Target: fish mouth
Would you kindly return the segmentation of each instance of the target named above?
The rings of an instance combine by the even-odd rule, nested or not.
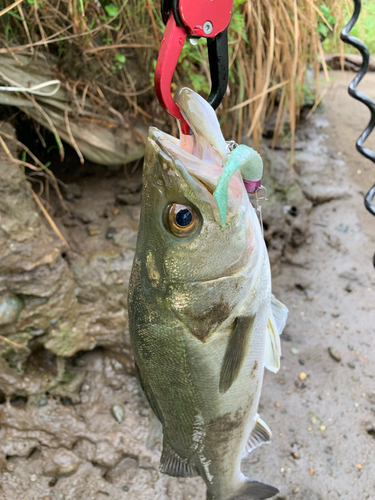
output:
[[[220,126],[213,108],[199,95],[186,87],[176,92],[175,100],[191,129],[191,133],[187,136],[180,133],[180,140],[151,126],[148,136],[172,159],[174,167],[179,175],[181,175],[192,191],[203,201],[208,202],[212,209],[215,220],[220,221],[217,204],[213,194],[218,184],[219,179],[223,172],[223,167],[228,158],[228,149],[220,129]],[[228,191],[228,217],[233,216],[238,210],[243,197],[246,192],[239,171],[230,180]]]

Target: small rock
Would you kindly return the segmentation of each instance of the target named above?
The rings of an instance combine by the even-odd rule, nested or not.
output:
[[[62,191],[66,200],[71,201],[76,198],[81,198],[82,196],[82,191],[80,187],[76,184],[71,183],[67,186],[62,188]]]
[[[295,494],[297,493],[301,490],[300,489],[299,487],[295,487],[292,491],[294,495]]]
[[[24,306],[23,301],[19,298],[15,296],[11,296],[4,299],[0,302],[0,325],[10,324],[16,321],[18,317]]]
[[[306,182],[301,186],[304,193],[308,200],[312,201],[315,204],[321,204],[335,199],[339,199],[344,198],[349,196],[349,189],[337,186],[319,185],[315,185]]]
[[[303,372],[299,373],[299,379],[302,381],[306,380],[307,376],[307,374]]]
[[[123,491],[127,491],[125,492],[129,491],[130,487],[129,489],[129,486],[125,485],[124,487],[123,485],[123,489],[122,487]]]
[[[124,405],[117,404],[115,405],[114,405],[111,411],[113,416],[118,423],[121,424],[125,419],[125,410],[123,406]]]
[[[32,474],[30,477],[30,481],[32,482],[36,482],[37,478],[36,474]]]
[[[312,467],[309,468],[310,475],[314,475],[315,473],[315,469]]]
[[[354,363],[350,362],[348,362],[348,367],[352,369],[355,369],[356,367]]]
[[[106,234],[106,238],[109,239],[113,239],[117,232],[116,228],[112,227],[109,227],[107,230]]]
[[[141,179],[135,180],[137,179],[133,179],[127,180],[123,179],[119,181],[118,180],[118,184],[121,188],[121,191],[125,193],[135,193],[141,190],[142,184]]]
[[[344,272],[340,274],[339,275],[340,278],[351,281],[357,281],[358,279],[357,275],[352,272],[348,271],[349,272]]]
[[[349,351],[353,351],[354,350],[354,346],[350,344],[347,346],[347,347]]]
[[[349,227],[348,225],[342,223],[338,225],[335,229],[340,232],[347,232]]]
[[[43,396],[38,400],[37,405],[39,407],[40,407],[48,405],[48,401],[47,397]]]
[[[116,466],[121,460],[122,454],[121,450],[117,450],[113,444],[106,441],[101,442],[97,443],[94,461],[99,465],[106,468],[112,468]]]
[[[349,283],[345,286],[344,290],[348,292],[349,293],[351,293],[353,291],[352,287],[350,283]]]
[[[330,347],[329,346],[328,351],[330,355],[335,361],[340,362],[341,362],[342,358],[339,351],[335,348],[334,347]]]
[[[141,200],[141,192],[136,192],[138,193],[122,193],[118,194],[116,200],[119,204],[130,205],[136,205],[140,204]]]
[[[112,205],[110,204],[108,204],[100,210],[98,215],[101,217],[105,218],[109,218],[111,214],[112,210]]]
[[[293,347],[291,348],[291,352],[293,355],[297,355],[299,352],[297,348]]]
[[[302,458],[301,457],[301,456],[299,452],[293,452],[292,454],[293,458],[298,459]]]
[[[79,220],[85,224],[88,224],[94,221],[98,218],[97,213],[93,210],[88,210],[90,211],[81,212],[77,212],[76,215]]]
[[[74,217],[70,217],[66,215],[62,219],[62,224],[66,227],[76,227],[78,224]]]
[[[73,451],[68,450],[61,448],[58,449],[50,450],[46,455],[45,459],[46,457],[43,473],[48,476],[69,476],[77,472],[78,468],[82,461]]]
[[[331,315],[332,317],[336,318],[340,316],[340,313],[336,312],[332,312]]]
[[[304,366],[305,365],[305,361],[301,359],[298,360],[298,361],[300,365]]]
[[[282,333],[280,336],[281,339],[285,341],[292,341],[292,336],[286,333]]]
[[[313,412],[309,412],[310,419],[312,424],[315,425],[321,425],[322,421],[318,415],[317,415]]]
[[[89,236],[96,236],[100,234],[100,229],[95,227],[90,226],[86,228]]]
[[[352,376],[351,379],[352,377],[352,381],[357,382],[361,381],[360,380],[360,377],[358,376]]]

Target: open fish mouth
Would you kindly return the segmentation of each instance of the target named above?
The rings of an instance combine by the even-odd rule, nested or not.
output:
[[[211,205],[216,219],[219,221],[217,203],[213,195],[216,188],[229,154],[227,144],[224,139],[215,113],[211,106],[200,96],[191,90],[183,87],[175,94],[175,100],[191,129],[191,134],[187,136],[182,134],[180,140],[155,128],[150,129],[149,136],[173,161],[174,167],[187,183],[197,196]],[[228,192],[228,215],[232,216],[237,213],[243,197],[246,193],[240,172],[237,172],[230,181]]]

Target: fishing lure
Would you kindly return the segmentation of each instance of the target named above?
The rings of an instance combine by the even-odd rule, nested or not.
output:
[[[239,168],[246,188],[247,192],[256,192],[261,186],[261,180],[263,172],[263,162],[261,156],[255,150],[248,146],[244,145],[238,145],[232,152],[224,166],[222,175],[220,176],[217,187],[212,195],[215,197],[218,207],[222,229],[225,229],[226,225],[228,202],[228,189],[230,180]]]

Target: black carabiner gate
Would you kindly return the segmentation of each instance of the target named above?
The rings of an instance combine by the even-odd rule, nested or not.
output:
[[[361,53],[363,61],[359,71],[353,80],[349,85],[348,92],[352,97],[366,105],[370,112],[371,116],[369,123],[356,142],[356,148],[363,156],[369,159],[375,164],[375,153],[363,145],[375,127],[375,103],[371,98],[356,89],[356,88],[367,72],[368,68],[370,55],[367,46],[357,38],[351,35],[350,32],[357,21],[361,11],[361,0],[353,0],[354,4],[354,12],[351,19],[341,32],[341,39],[346,43],[356,48]],[[371,214],[375,216],[375,206],[373,202],[375,195],[375,183],[367,193],[364,200],[365,207]],[[373,259],[373,264],[375,268],[375,253]]]

